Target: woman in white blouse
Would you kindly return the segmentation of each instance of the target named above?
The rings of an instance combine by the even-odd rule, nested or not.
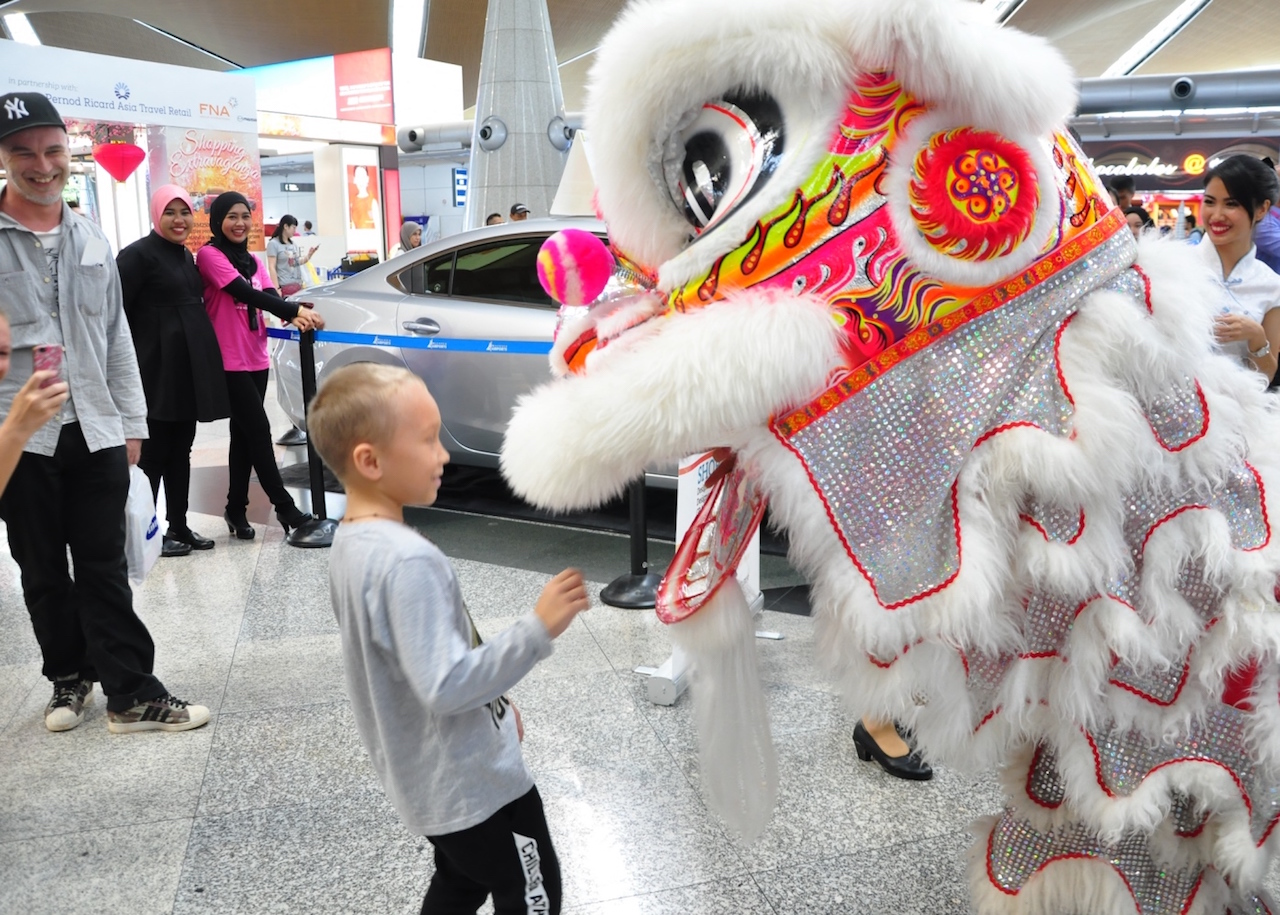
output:
[[[1275,377],[1280,346],[1280,276],[1256,258],[1253,231],[1280,195],[1280,184],[1275,171],[1253,156],[1237,155],[1228,158],[1206,173],[1201,217],[1206,233],[1199,247],[1220,286],[1221,314],[1216,318],[1215,335],[1224,352],[1237,357],[1269,379]]]

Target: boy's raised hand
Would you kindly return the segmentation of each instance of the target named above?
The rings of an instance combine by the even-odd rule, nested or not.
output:
[[[574,569],[566,569],[553,578],[544,588],[535,606],[534,611],[546,628],[553,639],[564,632],[577,614],[588,608],[589,602],[584,580],[580,572]]]

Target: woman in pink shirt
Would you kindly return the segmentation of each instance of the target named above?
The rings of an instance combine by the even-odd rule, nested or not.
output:
[[[303,331],[323,328],[323,319],[311,309],[280,299],[266,268],[247,248],[252,219],[247,199],[242,195],[231,191],[218,195],[210,207],[211,241],[198,251],[196,262],[204,283],[204,302],[221,349],[230,403],[229,487],[224,517],[230,532],[240,539],[252,539],[255,533],[245,514],[249,501],[249,479],[251,468],[276,509],[276,516],[287,532],[313,518],[300,510],[284,486],[276,462],[264,402],[269,370],[266,321],[258,311],[269,311]]]

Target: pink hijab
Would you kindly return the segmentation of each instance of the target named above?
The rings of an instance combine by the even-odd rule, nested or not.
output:
[[[185,189],[175,184],[167,184],[157,189],[152,195],[150,201],[150,213],[153,226],[157,228],[161,217],[166,207],[174,200],[182,200],[194,213],[194,206],[191,198]]]

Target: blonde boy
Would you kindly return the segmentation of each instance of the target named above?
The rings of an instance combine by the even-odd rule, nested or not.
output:
[[[433,843],[436,869],[421,909],[425,915],[474,912],[492,895],[496,914],[560,911],[561,881],[540,798],[519,749],[519,717],[503,694],[551,651],[551,643],[589,603],[580,573],[566,569],[545,587],[532,613],[483,644],[462,601],[454,570],[440,549],[403,523],[404,505],[429,505],[435,500],[449,455],[440,441],[440,413],[422,381],[403,369],[361,363],[336,370],[324,383],[311,406],[307,424],[311,441],[347,489],[347,510],[333,544],[330,566],[331,597],[341,631],[346,679],[360,735],[389,798],[407,827]]]

